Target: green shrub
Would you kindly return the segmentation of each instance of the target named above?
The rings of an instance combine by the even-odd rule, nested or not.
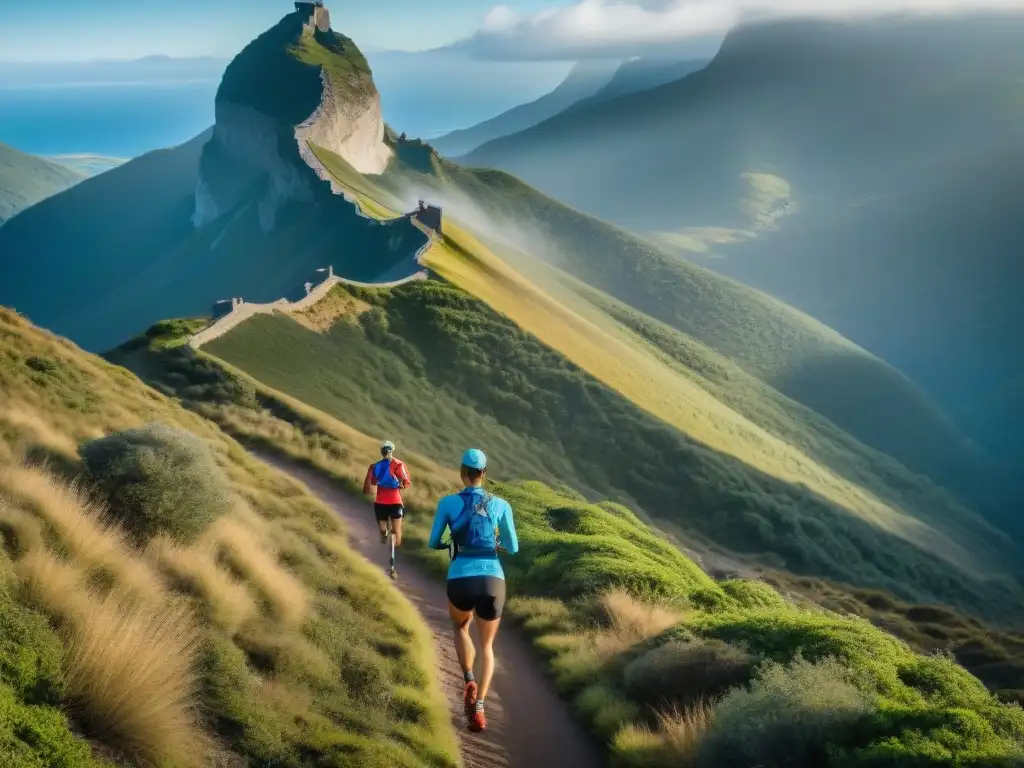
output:
[[[849,670],[834,658],[812,663],[798,658],[786,666],[771,662],[762,667],[750,688],[733,691],[717,707],[714,721],[699,750],[699,764],[708,768],[723,766],[761,766],[765,768],[828,765],[828,742],[838,740],[873,709],[868,697],[851,683]]]
[[[771,586],[761,581],[737,580],[722,581],[720,586],[725,593],[736,600],[743,608],[781,608],[786,606],[785,601],[778,591]]]
[[[10,687],[19,698],[30,704],[59,704],[64,690],[64,683],[61,670],[62,650],[58,639],[43,616],[16,602],[4,593],[0,593],[0,676],[5,684]]]
[[[28,705],[18,700],[14,690],[6,685],[0,684],[0,765],[4,768],[92,768],[99,765],[92,758],[89,746],[72,733],[63,714],[57,709],[47,706]]]
[[[701,700],[718,698],[732,688],[746,683],[750,679],[755,660],[745,651],[718,640],[695,640],[691,642],[672,640],[650,651],[629,663],[623,673],[624,684],[631,697],[644,704],[655,706],[662,704],[687,705]]]
[[[138,540],[145,541],[161,532],[181,540],[187,540],[196,536],[215,518],[228,510],[231,504],[231,486],[204,443],[190,433],[159,424],[152,424],[128,430],[86,444],[81,452],[90,479],[105,493],[115,515]]]

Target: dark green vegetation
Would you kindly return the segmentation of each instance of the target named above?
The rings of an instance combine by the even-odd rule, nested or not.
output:
[[[190,768],[236,762],[289,767],[455,768],[457,752],[444,703],[437,688],[430,634],[384,578],[350,550],[336,515],[291,481],[252,458],[217,427],[141,383],[135,376],[35,327],[8,310],[0,309],[0,576],[0,765],[9,766],[93,768],[88,739],[105,747],[102,753],[126,752],[127,764],[164,764]],[[113,436],[98,445],[123,444],[153,421],[199,437],[230,484],[233,507],[207,527],[195,543],[178,543],[162,535],[140,547],[98,509],[78,447],[101,434]],[[164,454],[143,462],[148,479],[134,478],[139,494],[111,496],[113,518],[120,519],[139,496],[159,498],[167,483],[154,469],[168,460]],[[62,458],[61,476],[20,462],[39,449]],[[184,474],[177,478],[190,495],[205,482]],[[68,728],[64,712],[74,713],[74,736]]]
[[[950,653],[1002,699],[1024,704],[1024,634],[994,630],[972,617],[963,615],[943,605],[917,605],[905,603],[882,591],[862,589],[814,578],[794,577],[790,574],[767,572],[764,578],[781,592],[807,600],[831,611],[862,617],[881,629],[902,639],[915,651],[921,653]]]
[[[413,258],[426,237],[405,220],[381,226],[361,217],[303,163],[294,138],[295,126],[310,117],[324,98],[320,70],[327,70],[339,99],[353,98],[352,87],[376,93],[364,59],[351,41],[332,32],[304,35],[302,14],[292,13],[246,48],[229,66],[218,97],[220,133],[207,133],[178,148],[148,154],[50,199],[0,230],[0,303],[14,307],[35,321],[93,351],[105,351],[165,317],[210,315],[215,302],[238,296],[255,303],[303,296],[302,284],[323,279],[314,271],[332,264],[338,274],[364,281],[399,279],[417,270]],[[198,208],[203,212],[203,226],[196,228],[191,221]],[[270,145],[270,160],[250,144]]]
[[[6,144],[0,144],[0,224],[14,216],[21,211],[81,181],[86,176],[76,170],[45,159],[22,153]]]
[[[1018,255],[1024,246],[1016,213],[1022,206],[1020,84],[1024,69],[1024,17],[981,13],[975,16],[888,19],[858,23],[784,23],[736,29],[707,69],[657,89],[566,113],[519,134],[494,141],[469,156],[467,162],[506,169],[567,203],[634,229],[657,234],[688,257],[798,306],[902,370],[936,397],[964,430],[1012,468],[1023,460],[1020,389],[1011,385],[1023,368],[1024,352],[1017,330],[1024,320],[1015,288],[1024,276]]]
[[[206,446],[191,433],[156,423],[120,432],[88,443],[80,450],[89,479],[104,495],[126,529],[142,544],[159,534],[167,534],[177,540],[187,542],[195,539],[218,517],[230,511],[232,504],[230,484]]]
[[[580,61],[575,64],[561,84],[551,92],[528,104],[523,104],[472,127],[453,131],[430,142],[439,151],[448,156],[460,155],[496,138],[513,134],[533,126],[596,94],[615,80],[619,65],[603,61]]]
[[[1003,617],[1017,609],[1018,597],[1006,584],[979,582],[800,488],[766,477],[731,457],[712,451],[648,415],[467,294],[437,281],[424,281],[390,291],[351,291],[369,307],[359,317],[346,316],[321,335],[285,317],[256,317],[206,347],[208,351],[271,386],[371,434],[403,434],[403,443],[426,456],[456,456],[464,444],[484,442],[504,476],[559,478],[573,487],[635,503],[660,520],[739,552],[778,558],[787,570],[889,589],[912,600],[941,600]],[[908,502],[933,519],[959,520],[976,534],[985,526],[947,497],[922,483],[905,490]],[[1011,557],[1005,542],[990,532],[986,545],[991,557]]]
[[[538,483],[498,486],[494,491],[514,504],[522,549],[533,556],[505,559],[516,614],[549,658],[557,682],[600,735],[610,738],[620,765],[925,766],[1013,766],[1024,758],[1024,714],[1018,705],[1002,705],[973,677],[946,658],[922,656],[860,619],[795,607],[763,583],[735,580],[715,583],[624,508],[609,504],[594,505],[571,493],[553,491]],[[613,588],[624,589],[632,598],[606,595]],[[678,737],[682,722],[690,730],[688,739]],[[643,731],[630,723],[645,723],[656,735]],[[699,705],[712,709],[700,717]]]
[[[64,691],[62,663],[63,651],[58,638],[43,616],[22,605],[4,591],[0,596],[0,764],[28,768],[97,768],[103,764],[92,759],[90,747],[72,733],[65,715],[59,708]]]

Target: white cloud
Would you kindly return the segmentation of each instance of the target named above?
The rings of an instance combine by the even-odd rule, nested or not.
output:
[[[676,55],[709,55],[729,29],[742,20],[794,16],[836,17],[876,15],[891,12],[932,12],[1015,9],[1024,8],[1024,0],[579,0],[573,3],[547,9],[531,14],[521,14],[507,5],[496,6],[486,15],[478,33],[458,45],[483,58],[530,59],[623,58],[635,55],[670,52]]]

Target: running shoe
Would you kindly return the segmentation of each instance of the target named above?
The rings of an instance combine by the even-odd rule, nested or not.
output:
[[[397,572],[395,568],[391,566],[389,573],[389,577],[393,580],[397,580]]]
[[[381,544],[386,543],[389,535],[389,531],[382,531],[380,534],[381,540]]]
[[[469,718],[468,729],[473,732],[479,732],[484,731],[487,727],[487,719],[485,713],[483,704],[478,702],[475,706],[473,711]]]
[[[467,718],[471,718],[476,709],[478,690],[478,685],[475,680],[469,681],[465,684],[464,693],[464,709]]]

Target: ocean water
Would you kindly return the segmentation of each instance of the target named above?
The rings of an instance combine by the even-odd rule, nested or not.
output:
[[[151,150],[180,144],[199,134],[214,123],[214,101],[218,84],[210,81],[175,83],[99,83],[21,87],[0,87],[0,141],[26,152],[47,156],[69,154],[93,154],[125,158],[133,157]]]
[[[168,60],[142,68],[144,60],[105,67],[98,65],[21,66],[20,70],[0,63],[0,141],[26,152],[45,156],[86,154],[124,158],[183,143],[214,124],[214,103],[223,64],[217,61]],[[565,75],[567,63],[516,63],[472,62],[451,54],[390,52],[370,56],[375,79],[381,94],[384,117],[396,130],[427,139],[480,122],[514,106],[536,98],[554,88]]]

